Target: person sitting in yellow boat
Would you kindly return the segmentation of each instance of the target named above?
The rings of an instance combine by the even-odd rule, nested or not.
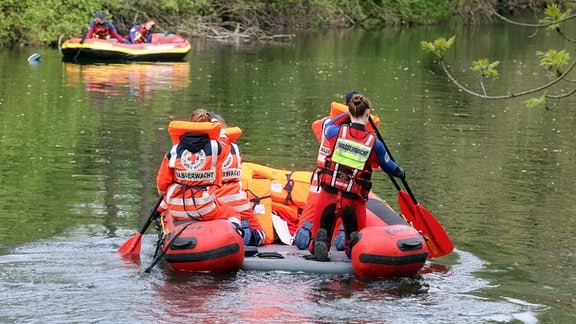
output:
[[[190,122],[180,122],[179,127],[171,127],[174,122],[170,123],[169,130],[174,144],[163,159],[157,175],[157,187],[159,194],[164,197],[157,210],[161,213],[168,210],[175,220],[186,220],[207,221],[219,219],[227,219],[235,225],[239,233],[243,232],[241,228],[240,215],[234,208],[216,198],[215,192],[222,185],[222,166],[230,151],[229,146],[220,141],[221,125],[196,111],[192,115]]]
[[[266,235],[252,207],[242,184],[242,158],[239,146],[235,143],[237,138],[241,135],[241,131],[238,127],[228,128],[222,116],[203,110],[197,110],[190,119],[208,120],[220,122],[224,129],[221,133],[220,140],[225,144],[230,146],[230,151],[223,165],[222,185],[216,189],[215,194],[218,199],[236,209],[240,214],[243,233],[244,244],[248,246],[259,246],[263,245],[266,239]]]
[[[110,40],[113,36],[118,42],[122,42],[126,43],[129,42],[122,37],[117,31],[116,27],[110,21],[106,21],[106,14],[102,11],[96,11],[94,19],[90,24],[87,34],[85,35],[85,39],[89,39],[93,38],[98,39],[105,39]]]
[[[136,24],[130,29],[129,34],[125,37],[129,42],[133,44],[144,43],[150,43],[152,39],[152,35],[155,28],[156,24],[154,20],[150,20],[143,24]]]

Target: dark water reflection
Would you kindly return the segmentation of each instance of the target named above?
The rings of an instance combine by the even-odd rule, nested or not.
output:
[[[246,321],[289,322],[364,321],[398,323],[570,322],[575,319],[574,251],[576,247],[573,175],[576,149],[572,98],[555,111],[525,108],[521,101],[484,101],[456,91],[420,48],[420,41],[456,34],[458,42],[450,60],[454,71],[472,85],[476,80],[465,75],[472,61],[485,57],[502,61],[503,72],[490,91],[543,84],[544,76],[538,69],[534,51],[564,46],[543,35],[532,42],[516,35],[525,31],[497,25],[490,27],[339,32],[298,35],[294,43],[245,45],[195,41],[187,62],[159,64],[81,65],[61,62],[55,50],[41,48],[42,62],[34,66],[27,64],[28,50],[0,51],[0,220],[0,322],[242,322]],[[285,169],[309,169],[314,165],[317,146],[309,123],[327,113],[330,101],[341,101],[347,90],[360,90],[370,98],[383,123],[379,129],[396,158],[407,171],[408,181],[419,200],[443,223],[458,249],[451,255],[428,263],[419,278],[396,280],[365,280],[349,277],[302,274],[240,272],[226,275],[176,275],[155,267],[151,274],[141,273],[152,261],[154,234],[145,235],[140,267],[125,263],[113,252],[138,229],[156,199],[154,180],[159,162],[170,142],[165,129],[171,119],[186,119],[192,109],[203,107],[221,113],[230,125],[238,125],[245,131],[239,141],[246,160]],[[375,174],[375,191],[394,205],[396,193],[386,176]]]

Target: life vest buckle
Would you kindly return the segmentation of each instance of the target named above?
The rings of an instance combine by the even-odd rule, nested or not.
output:
[[[337,176],[338,179],[344,181],[350,181],[352,178],[349,176],[345,174],[339,172]]]

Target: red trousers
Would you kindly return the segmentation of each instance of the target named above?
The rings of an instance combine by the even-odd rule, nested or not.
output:
[[[315,210],[312,232],[312,237],[314,238],[318,229],[322,228],[326,230],[328,235],[327,240],[328,247],[329,249],[333,233],[336,225],[336,221],[340,218],[344,226],[346,237],[346,245],[348,245],[350,233],[363,229],[366,225],[366,209],[364,200],[356,197],[352,198],[350,194],[332,193],[326,190],[322,190],[319,194]]]

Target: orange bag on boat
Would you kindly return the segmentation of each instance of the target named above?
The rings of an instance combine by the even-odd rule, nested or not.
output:
[[[253,179],[243,178],[242,182],[244,186],[250,204],[262,228],[266,235],[266,238],[264,244],[270,244],[274,242],[274,228],[271,217],[272,209],[272,201],[269,192],[270,180],[266,179]]]
[[[292,171],[277,169],[257,164],[244,162],[243,165],[243,170],[245,169],[250,173],[252,178],[262,178],[271,180],[270,187],[270,193],[272,197],[272,201],[278,202],[286,205],[303,206],[306,202],[307,199],[312,172],[304,171]]]

